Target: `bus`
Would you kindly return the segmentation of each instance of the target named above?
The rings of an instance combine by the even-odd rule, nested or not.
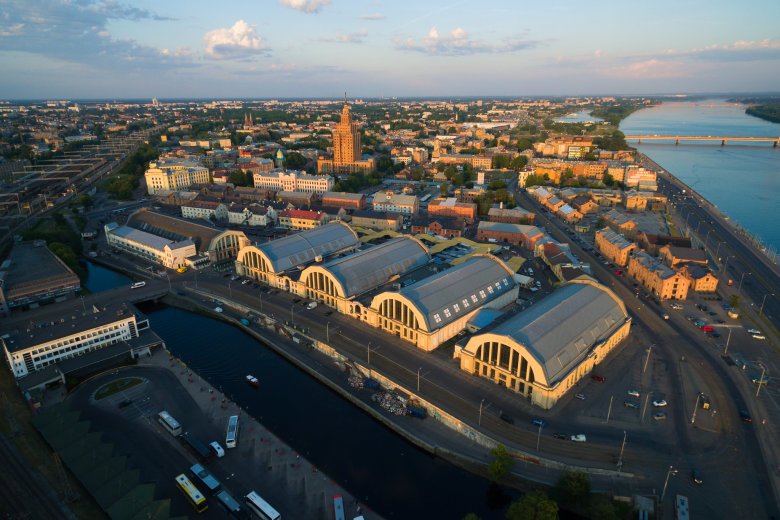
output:
[[[238,416],[234,415],[229,417],[227,427],[226,441],[225,443],[227,448],[235,448],[236,446],[238,434]]]
[[[205,498],[190,480],[183,474],[180,474],[175,478],[177,486],[187,498],[190,503],[197,512],[203,512],[207,510],[208,506]]]
[[[333,497],[334,511],[334,516],[335,520],[345,520],[345,513],[344,508],[343,499],[341,495],[336,495]]]
[[[194,477],[207,487],[210,492],[213,493],[217,491],[221,484],[208,470],[199,464],[195,464],[190,467],[190,471]]]
[[[689,520],[690,517],[689,512],[689,508],[688,497],[681,495],[677,495],[675,503],[675,514],[677,520]]]
[[[279,513],[268,503],[254,491],[252,491],[244,497],[245,499],[249,510],[253,512],[257,517],[263,520],[281,520],[281,514]]]
[[[196,456],[203,462],[207,462],[212,459],[213,452],[199,439],[189,432],[186,432],[180,437]]]
[[[182,429],[180,424],[166,411],[162,411],[158,413],[158,421],[163,427],[167,431],[176,438],[182,434]]]

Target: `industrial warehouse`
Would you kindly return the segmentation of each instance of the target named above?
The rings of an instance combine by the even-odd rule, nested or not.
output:
[[[534,405],[549,409],[574,385],[593,370],[629,333],[631,320],[622,301],[609,289],[585,276],[566,284],[527,310],[517,314],[503,322],[470,338],[464,347],[455,346],[454,358],[459,359],[462,370],[491,380],[529,398]]]

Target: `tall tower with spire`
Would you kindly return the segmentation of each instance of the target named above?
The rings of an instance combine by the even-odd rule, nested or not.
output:
[[[341,114],[340,122],[336,125],[333,131],[333,140],[334,156],[333,160],[334,166],[340,166],[349,164],[359,160],[361,156],[361,137],[357,122],[353,121],[345,92],[345,99]]]
[[[245,117],[243,127],[245,129],[251,129],[255,126],[254,125],[251,113],[247,113],[249,114],[245,114]]]

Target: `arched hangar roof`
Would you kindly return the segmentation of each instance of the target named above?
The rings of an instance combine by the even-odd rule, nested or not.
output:
[[[430,259],[427,249],[419,240],[409,237],[398,237],[382,244],[344,257],[333,260],[321,266],[313,266],[308,269],[319,267],[329,272],[341,285],[344,290],[344,297],[349,298],[369,291],[389,281],[395,275],[400,275],[427,264]],[[305,279],[305,272],[301,278]]]
[[[511,270],[499,259],[490,255],[476,255],[467,261],[401,289],[397,294],[415,307],[419,311],[426,323],[426,330],[432,331],[443,327],[487,303],[494,300],[513,289],[516,285]],[[388,293],[383,293],[379,298]]]
[[[275,273],[282,273],[295,267],[312,263],[319,255],[323,258],[347,249],[357,247],[360,242],[356,233],[346,224],[342,222],[334,222],[256,246],[266,257],[271,264]]]
[[[485,333],[505,337],[527,351],[542,367],[547,385],[551,386],[564,377],[587,356],[593,346],[609,337],[624,324],[628,316],[623,303],[611,290],[591,280],[575,280],[563,286],[531,307]],[[482,342],[478,334],[470,340],[466,350],[476,349]]]

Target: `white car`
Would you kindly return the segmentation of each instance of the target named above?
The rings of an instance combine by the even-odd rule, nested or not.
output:
[[[578,442],[586,442],[586,436],[583,434],[577,434],[571,436],[571,441]]]
[[[222,313],[223,311],[222,307],[217,306],[217,307],[214,308],[214,311],[218,313]]]
[[[754,334],[752,336],[754,339],[763,340],[767,338],[764,335],[760,334]]]
[[[747,332],[752,335],[756,334],[760,335],[761,333],[761,331],[753,328],[749,329],[747,329]]]
[[[212,441],[209,445],[209,448],[213,451],[216,456],[216,457],[220,458],[224,457],[225,453],[225,452],[221,445],[216,441]]]
[[[668,405],[667,401],[663,400],[654,400],[652,403],[654,407],[665,407]]]
[[[640,397],[640,392],[636,390],[628,390],[627,393],[627,395],[635,397]]]

